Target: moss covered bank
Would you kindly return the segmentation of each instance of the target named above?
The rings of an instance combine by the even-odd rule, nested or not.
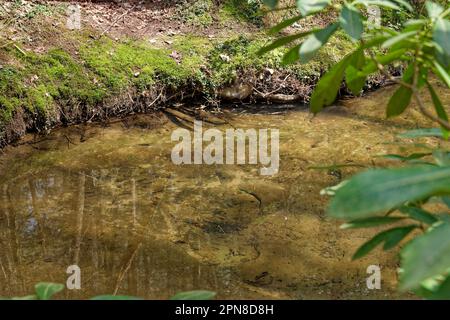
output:
[[[255,21],[242,22],[242,17],[232,10],[232,2],[226,2],[215,15],[228,24],[252,24],[245,32],[232,31],[225,35],[216,34],[205,27],[198,27],[199,20],[207,11],[184,13],[185,22],[200,28],[200,32],[182,32],[164,35],[157,38],[115,37],[91,28],[71,31],[53,28],[41,18],[39,28],[45,30],[47,35],[44,49],[29,48],[18,41],[6,41],[0,48],[0,145],[3,146],[18,139],[26,132],[46,132],[56,126],[82,122],[104,120],[112,116],[120,116],[138,112],[147,112],[172,103],[186,101],[215,106],[227,99],[250,102],[268,100],[269,94],[275,93],[289,96],[300,102],[306,102],[318,77],[352,49],[352,42],[342,34],[337,34],[315,59],[307,64],[281,65],[281,57],[288,48],[280,48],[262,56],[257,56],[257,51],[272,40]],[[239,91],[238,85],[244,84],[248,89],[243,93]]]

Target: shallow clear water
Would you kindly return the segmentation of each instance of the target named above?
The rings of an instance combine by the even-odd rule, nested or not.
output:
[[[223,131],[232,124],[239,128],[278,128],[280,132],[280,173],[274,176],[260,176],[258,165],[173,165],[169,154],[175,143],[170,141],[170,134],[178,127],[163,116],[134,116],[104,127],[98,125],[80,126],[56,130],[40,142],[7,148],[0,161],[0,296],[28,295],[36,282],[47,281],[66,283],[66,267],[75,264],[81,267],[81,290],[67,290],[59,298],[85,298],[100,294],[117,293],[164,300],[179,291],[205,289],[217,291],[219,298],[397,298],[395,291],[397,262],[394,252],[385,253],[378,251],[364,259],[352,263],[351,256],[355,249],[373,234],[373,230],[339,230],[339,222],[325,217],[327,199],[318,194],[321,189],[335,184],[364,167],[389,164],[386,160],[372,156],[399,150],[393,134],[415,126],[420,116],[413,112],[394,121],[383,121],[383,104],[392,87],[362,98],[348,101],[314,118],[305,109],[294,109],[263,114],[252,114],[235,111],[228,124],[216,126]],[[382,290],[367,290],[366,285],[366,269],[371,263],[382,267]],[[342,163],[350,166],[332,170],[314,170],[309,167]]]

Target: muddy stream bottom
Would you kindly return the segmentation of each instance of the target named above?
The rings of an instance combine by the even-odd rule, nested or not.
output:
[[[59,298],[88,298],[96,295],[114,293],[154,299],[166,299],[177,292],[198,289],[212,290],[218,292],[218,298],[293,299],[327,298],[332,299],[369,299],[406,297],[396,293],[397,251],[385,252],[378,250],[364,259],[351,262],[351,256],[360,245],[374,234],[374,230],[339,230],[340,222],[326,217],[325,212],[328,199],[318,193],[325,187],[334,185],[365,167],[392,164],[374,155],[398,151],[400,143],[394,134],[416,127],[420,116],[413,111],[394,121],[384,121],[384,103],[392,88],[388,88],[362,98],[345,101],[314,118],[303,108],[253,114],[242,109],[234,112],[229,124],[214,126],[221,131],[230,128],[230,123],[237,128],[275,128],[280,130],[280,166],[278,175],[260,176],[260,165],[174,165],[171,160],[171,151],[176,142],[171,142],[171,133],[178,127],[166,117],[145,115],[136,116],[105,126],[96,125],[78,126],[56,130],[40,142],[7,148],[0,158],[0,296],[17,296],[31,294],[35,283],[45,281],[66,283],[68,266],[76,264],[81,268],[81,290],[64,290]],[[366,288],[367,267],[372,264],[381,266],[382,290],[370,290]],[[348,165],[320,171],[310,167],[343,164]]]

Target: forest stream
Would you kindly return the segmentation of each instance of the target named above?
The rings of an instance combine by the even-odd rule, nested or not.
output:
[[[239,128],[276,128],[280,130],[280,167],[278,175],[260,176],[258,165],[174,165],[171,160],[171,133],[178,127],[167,118],[149,115],[137,115],[105,125],[91,124],[57,129],[47,136],[27,137],[29,143],[7,147],[0,159],[0,296],[27,295],[39,281],[66,283],[66,267],[76,264],[81,268],[81,290],[66,290],[64,298],[86,298],[101,294],[124,294],[153,299],[166,299],[177,292],[198,289],[217,291],[218,298],[293,299],[357,299],[402,298],[396,291],[398,262],[395,250],[386,252],[378,250],[364,259],[351,261],[352,253],[377,230],[340,230],[340,222],[326,216],[327,197],[319,194],[322,188],[335,185],[366,167],[396,165],[393,161],[373,156],[399,151],[403,148],[418,148],[396,138],[396,134],[416,127],[422,116],[412,109],[400,118],[385,121],[384,106],[394,87],[387,87],[364,97],[344,100],[314,118],[305,106],[273,107],[257,113],[248,105],[232,111],[227,124],[214,126],[221,131],[232,126]],[[382,273],[382,290],[369,290],[366,286],[368,265],[380,265]],[[447,91],[441,98],[450,101]],[[332,168],[316,168],[335,164]]]

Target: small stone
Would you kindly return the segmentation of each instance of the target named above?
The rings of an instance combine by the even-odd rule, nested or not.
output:
[[[219,56],[223,61],[228,62],[232,59],[227,55],[225,54],[220,54]]]

